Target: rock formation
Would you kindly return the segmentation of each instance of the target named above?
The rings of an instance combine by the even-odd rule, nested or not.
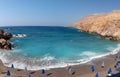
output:
[[[76,22],[70,25],[73,27],[75,27],[81,30],[86,32],[95,33],[100,35],[104,37],[109,37],[111,41],[112,40],[120,40],[120,10],[114,10],[114,11],[107,13],[96,14],[90,15],[87,16],[82,18]]]
[[[4,32],[3,29],[0,29],[0,49],[4,49],[11,50],[11,43],[8,41],[11,37],[12,39],[12,34],[7,32]]]

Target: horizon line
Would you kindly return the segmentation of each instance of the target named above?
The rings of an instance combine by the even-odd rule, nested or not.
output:
[[[20,26],[24,27],[28,27],[31,26],[29,27],[37,26],[48,27],[48,26],[51,27],[65,27],[70,25],[64,25],[66,26],[60,25],[56,26],[58,25],[8,25],[10,26],[6,25],[8,26],[0,26],[1,27],[20,27]]]

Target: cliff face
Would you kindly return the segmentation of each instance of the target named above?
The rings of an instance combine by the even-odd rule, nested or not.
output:
[[[1,28],[0,30],[0,49],[4,49],[11,50],[11,43],[8,41],[11,37],[12,39],[12,34],[7,32],[4,32]]]
[[[95,33],[100,35],[104,37],[108,37],[112,40],[120,40],[120,10],[114,10],[114,11],[107,13],[97,14],[89,15],[85,17],[82,18],[76,22],[70,25],[73,27],[75,27],[81,30],[86,32]]]

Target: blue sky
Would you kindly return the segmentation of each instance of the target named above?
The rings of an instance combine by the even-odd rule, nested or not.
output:
[[[114,10],[119,10],[120,8],[120,0],[0,0],[0,26],[11,26],[9,25],[16,26],[35,26],[33,25],[40,26],[66,26],[74,22],[84,16],[87,15],[95,13],[99,13],[108,12]]]

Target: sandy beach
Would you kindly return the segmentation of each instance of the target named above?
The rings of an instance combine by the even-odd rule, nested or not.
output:
[[[71,66],[74,73],[75,74],[71,75],[69,74],[67,69],[65,68],[56,68],[48,70],[45,71],[45,73],[44,77],[94,77],[97,71],[100,77],[106,77],[107,73],[107,70],[111,67],[114,73],[118,73],[115,69],[115,67],[114,66],[116,61],[115,58],[116,55],[107,55],[109,56],[105,56],[101,58],[99,58],[93,59],[93,60],[84,64],[82,64]],[[24,70],[20,69],[13,69],[9,67],[5,67],[1,61],[0,62],[0,77],[4,77],[7,70],[9,70],[11,72],[11,76],[9,77],[28,77],[28,74],[32,75],[30,76],[33,77],[43,77],[41,73],[41,70],[33,71],[29,71],[25,72]],[[95,67],[95,71],[93,73],[90,69],[92,63],[94,63]],[[105,67],[103,68],[101,68],[101,65],[104,60]],[[120,55],[120,51],[118,54]]]

